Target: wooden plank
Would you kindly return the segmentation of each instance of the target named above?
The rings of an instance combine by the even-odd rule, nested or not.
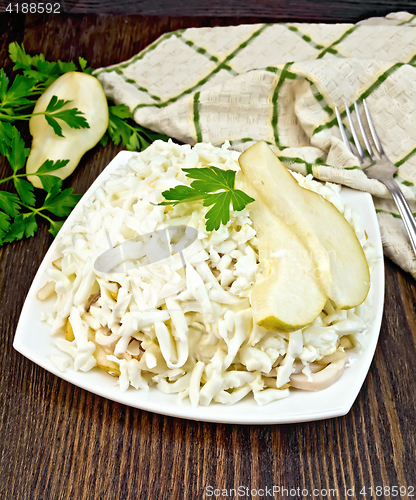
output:
[[[115,2],[108,0],[101,1],[93,0],[61,0],[59,9],[53,9],[62,13],[79,14],[115,14],[153,16],[164,16],[181,17],[185,16],[198,17],[211,17],[248,18],[246,17],[269,18],[283,20],[345,22],[355,22],[367,17],[383,16],[393,11],[401,11],[416,12],[416,2],[412,0],[403,0],[395,2],[391,0],[386,0],[361,2],[356,0],[337,1],[303,0],[282,0],[278,2],[274,0],[259,0],[255,2],[243,2],[239,0],[229,0],[225,1],[213,0],[207,0],[203,2],[195,2],[191,0],[122,0]],[[0,12],[11,4],[6,0],[1,0],[0,5]],[[16,1],[11,6],[16,11]],[[58,3],[52,3],[55,7]]]

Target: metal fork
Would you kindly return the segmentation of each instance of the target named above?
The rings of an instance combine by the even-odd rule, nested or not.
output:
[[[376,132],[365,98],[363,104],[367,121],[375,147],[379,156],[376,156],[371,145],[363,123],[357,102],[354,103],[354,106],[360,131],[365,144],[365,147],[371,159],[368,166],[362,169],[369,178],[376,179],[383,183],[386,186],[397,206],[410,240],[413,250],[416,256],[416,222],[411,210],[398,184],[393,177],[393,173],[397,172],[397,167],[390,161],[386,155]],[[343,140],[349,151],[358,157],[362,166],[368,162],[356,131],[349,108],[347,103],[345,103],[345,109],[354,141],[357,149],[357,154],[352,150],[351,145],[347,137],[340,113],[337,107],[335,107],[336,114],[340,130]]]

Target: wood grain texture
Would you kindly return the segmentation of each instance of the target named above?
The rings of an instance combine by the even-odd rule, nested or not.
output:
[[[392,11],[415,11],[416,4],[415,0],[372,0],[364,2],[360,0],[257,0],[252,2],[237,0],[206,0],[202,2],[196,2],[192,0],[120,0],[116,2],[109,0],[60,0],[61,12],[75,14],[120,14],[154,16],[162,15],[180,17],[186,16],[199,17],[239,17],[243,18],[252,17],[260,18],[265,17],[281,20],[294,20],[298,21],[307,20],[338,22],[355,22],[366,17],[383,16]],[[0,0],[0,12],[4,11],[9,4],[9,0]],[[23,4],[23,0],[19,0]]]
[[[0,499],[32,500],[157,499],[260,498],[249,492],[243,496],[209,496],[208,485],[221,490],[242,487],[249,490],[276,486],[289,489],[307,489],[311,498],[346,498],[345,489],[355,488],[354,498],[369,498],[369,487],[384,486],[416,486],[416,381],[415,376],[416,344],[416,283],[391,263],[386,262],[386,301],[380,340],[372,366],[356,402],[348,415],[341,418],[303,424],[272,426],[237,426],[200,423],[156,415],[111,402],[82,390],[50,374],[13,350],[12,342],[20,311],[31,282],[52,239],[43,225],[34,238],[0,248],[0,330],[2,345],[0,352]],[[205,26],[278,19],[208,17],[196,18],[97,16],[88,14],[50,18],[13,16],[1,17],[0,52],[3,67],[10,72],[11,65],[7,58],[7,46],[13,40],[22,41],[29,52],[43,52],[48,59],[60,58],[67,61],[83,55],[95,68],[129,58],[166,31],[191,26]],[[105,148],[96,147],[85,156],[75,174],[65,184],[83,193],[120,148],[110,145]],[[305,498],[296,492],[292,494],[275,494],[274,498]],[[0,165],[0,175],[5,174],[7,168],[3,160]],[[357,494],[363,487],[367,487],[367,497]],[[312,496],[313,488],[327,490]],[[285,10],[287,18],[293,11]],[[407,494],[394,497],[405,499]],[[391,498],[383,494],[377,498]]]

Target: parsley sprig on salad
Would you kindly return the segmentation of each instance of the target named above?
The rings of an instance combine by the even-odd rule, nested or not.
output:
[[[167,201],[159,204],[162,205],[176,205],[180,203],[202,200],[205,207],[212,206],[205,215],[207,231],[218,230],[221,224],[225,225],[230,219],[230,206],[236,211],[240,211],[255,200],[242,191],[234,188],[236,171],[230,170],[223,170],[213,166],[205,168],[189,168],[183,170],[189,178],[194,179],[189,186],[185,185],[180,185],[165,191],[161,193]]]

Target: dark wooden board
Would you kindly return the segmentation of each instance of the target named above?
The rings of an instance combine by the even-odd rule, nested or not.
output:
[[[197,2],[193,0],[121,0],[117,2],[110,0],[59,0],[53,4],[60,3],[60,13],[83,14],[122,14],[147,16],[198,17],[210,17],[248,18],[253,17],[280,20],[345,22],[356,22],[366,17],[381,16],[393,11],[405,11],[416,13],[416,2],[412,0],[373,0],[364,2],[359,0],[259,0],[250,2],[238,0],[208,0]],[[16,10],[15,4],[29,3],[24,0],[20,0],[12,2],[8,0],[0,0],[0,12],[5,10],[11,4],[14,11]]]
[[[356,402],[347,416],[313,423],[275,426],[242,426],[207,424],[160,416],[112,402],[84,391],[50,374],[13,350],[12,342],[21,309],[32,279],[52,239],[43,225],[34,238],[0,248],[0,336],[0,499],[33,500],[147,499],[260,498],[249,492],[245,496],[217,495],[209,488],[228,489],[241,487],[240,493],[247,493],[247,489],[288,488],[288,493],[275,493],[274,498],[302,498],[301,489],[308,490],[309,498],[347,498],[344,489],[355,488],[355,493],[348,498],[370,498],[370,486],[375,498],[377,486],[416,487],[416,380],[414,375],[416,358],[416,288],[414,280],[390,262],[386,262],[386,301],[380,340],[372,366]],[[0,57],[3,67],[10,71],[11,65],[7,58],[7,47],[12,40],[23,42],[30,53],[43,52],[47,58],[69,60],[83,56],[95,67],[111,64],[130,57],[166,31],[191,26],[205,26],[259,21],[264,18],[206,17],[202,18],[132,17],[88,14],[50,18],[44,17],[1,16]],[[105,148],[97,147],[85,156],[75,174],[65,184],[83,193],[120,148],[110,145]],[[338,489],[338,496],[329,491],[312,496],[313,490],[332,489]],[[4,175],[7,167],[2,160],[0,174]],[[377,498],[389,498],[393,495],[384,493]],[[358,494],[365,486],[367,496]],[[406,494],[394,498],[412,498]]]

